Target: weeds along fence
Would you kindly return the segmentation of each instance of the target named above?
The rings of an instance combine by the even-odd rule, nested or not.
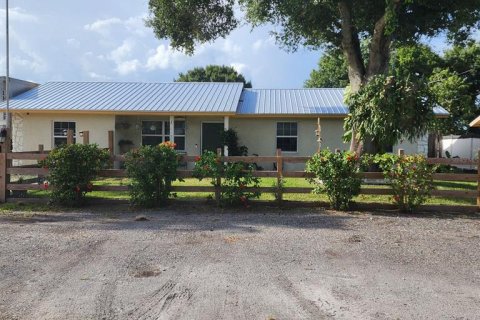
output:
[[[44,190],[44,185],[38,182],[43,177],[48,176],[48,169],[42,168],[35,164],[27,165],[17,165],[25,161],[35,162],[43,159],[48,155],[48,151],[43,151],[43,146],[39,145],[38,151],[0,153],[0,202],[6,202],[11,191],[15,192],[33,190]],[[268,163],[273,163],[276,170],[258,170],[254,172],[254,176],[262,178],[276,178],[276,186],[257,188],[262,193],[268,193],[275,194],[277,200],[281,201],[284,194],[295,193],[309,193],[314,189],[310,187],[283,187],[282,180],[286,178],[308,178],[313,176],[305,171],[289,171],[284,169],[286,164],[305,164],[310,157],[284,156],[279,149],[275,156],[237,156],[223,157],[218,149],[218,157],[223,162]],[[478,190],[433,190],[431,195],[449,198],[458,198],[477,199],[477,206],[480,206],[480,173],[434,173],[434,180],[438,181],[461,182],[476,182]],[[480,168],[480,150],[478,160],[458,158],[427,158],[430,164],[458,166],[471,166]],[[183,185],[173,187],[173,192],[206,193],[213,193],[218,194],[219,190],[212,186],[193,186]],[[126,178],[126,169],[108,169],[100,171],[99,178]],[[392,190],[387,186],[376,188],[361,188],[361,194],[368,195],[392,195]],[[92,191],[124,192],[129,190],[127,185],[95,185]],[[365,179],[384,180],[383,172],[365,172],[360,175]],[[37,178],[22,181],[24,183],[10,182],[10,175],[28,176]],[[193,156],[183,155],[180,162],[188,168],[186,164],[195,162],[197,157]],[[111,155],[111,164],[125,160],[124,155],[113,155],[113,148],[109,148]],[[182,178],[193,178],[193,170],[178,170],[178,176]],[[403,150],[399,150],[399,154],[403,155]]]

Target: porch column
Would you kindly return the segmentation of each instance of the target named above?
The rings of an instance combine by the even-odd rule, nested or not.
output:
[[[172,143],[174,143],[174,122],[175,116],[170,116],[169,123],[170,123],[169,125],[170,127],[169,138]]]
[[[225,131],[229,130],[229,116],[225,116],[224,119],[224,129]],[[228,146],[226,145],[224,145],[224,155],[227,156],[228,156]]]

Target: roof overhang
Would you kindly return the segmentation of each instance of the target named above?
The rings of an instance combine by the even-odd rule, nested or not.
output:
[[[469,126],[472,127],[480,127],[480,116],[479,116],[476,118],[471,122],[470,122]]]
[[[140,111],[105,111],[83,110],[34,110],[22,109],[20,110],[10,110],[11,113],[24,114],[73,114],[94,115],[98,115],[137,116],[179,116],[236,116],[236,113],[232,112],[162,112]],[[5,109],[0,109],[0,111],[5,111]]]

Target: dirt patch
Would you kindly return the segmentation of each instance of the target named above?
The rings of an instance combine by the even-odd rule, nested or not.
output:
[[[143,270],[136,272],[133,276],[136,278],[144,278],[155,277],[159,275],[160,275],[161,271],[157,269],[153,269],[155,270]]]

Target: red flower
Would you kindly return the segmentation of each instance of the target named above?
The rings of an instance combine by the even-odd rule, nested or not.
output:
[[[195,158],[195,162],[197,162],[201,160],[201,157],[200,156],[196,156]]]
[[[47,190],[49,186],[49,183],[48,182],[44,182],[43,185],[44,189]]]

